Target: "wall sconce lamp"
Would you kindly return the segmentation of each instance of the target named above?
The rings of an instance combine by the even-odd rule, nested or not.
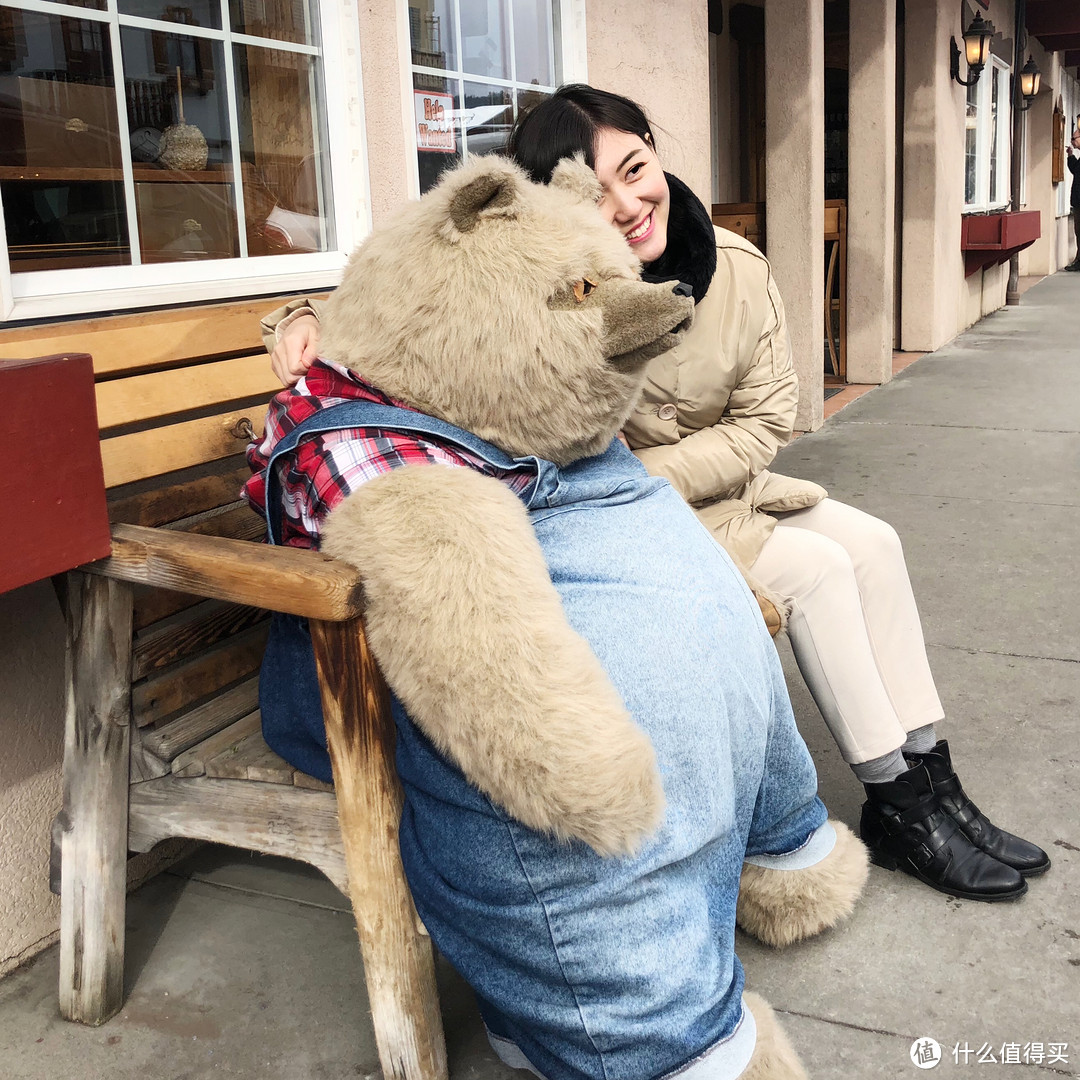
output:
[[[976,13],[971,23],[962,35],[965,45],[965,52],[969,70],[969,78],[965,80],[960,78],[959,62],[961,54],[954,37],[950,39],[951,53],[951,76],[961,86],[970,86],[975,84],[988,60],[990,42],[996,32],[993,23],[982,18],[981,13]]]
[[[1024,99],[1024,104],[1018,107],[1020,111],[1027,111],[1031,106],[1033,99],[1038,95],[1041,85],[1041,72],[1030,54],[1028,60],[1020,71],[1020,84],[1021,94]]]

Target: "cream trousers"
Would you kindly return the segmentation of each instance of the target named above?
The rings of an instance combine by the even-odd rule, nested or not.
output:
[[[784,597],[792,607],[787,630],[800,671],[847,763],[858,764],[886,754],[903,745],[907,732],[942,719],[944,714],[928,664],[921,626],[899,538],[891,525],[842,503],[827,499],[810,508],[776,515],[778,524],[749,573],[763,585]]]

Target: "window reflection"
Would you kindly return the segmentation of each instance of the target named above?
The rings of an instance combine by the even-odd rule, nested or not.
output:
[[[229,5],[230,24],[233,31],[250,35],[306,44],[314,44],[315,40],[311,7],[308,0],[230,0]]]
[[[455,37],[455,23],[456,5],[454,0],[410,0],[409,10],[412,62],[415,66],[443,69],[455,69],[457,65]]]
[[[122,186],[123,174],[108,24],[84,19],[0,7],[0,172],[10,259],[15,271],[129,263],[130,259]]]
[[[513,0],[514,34],[516,80],[521,83],[553,85],[555,81],[552,45],[552,9],[551,0]]]
[[[966,204],[974,203],[977,196],[977,134],[978,122],[977,85],[967,87],[967,98],[965,122],[965,193],[964,200]]]
[[[192,25],[217,29],[221,29],[221,7],[218,0],[186,0],[182,3],[171,3],[167,0],[118,0],[118,9],[121,14],[185,25]]]
[[[465,107],[461,124],[465,128],[467,150],[470,155],[497,152],[504,148],[513,120],[512,94],[508,89],[470,82],[465,82]]]
[[[317,60],[306,55],[257,47],[237,46],[235,52],[241,105],[240,128],[241,162],[250,255],[329,250],[335,241],[327,226],[331,219],[326,155],[317,149],[320,143],[313,89],[318,83]]]

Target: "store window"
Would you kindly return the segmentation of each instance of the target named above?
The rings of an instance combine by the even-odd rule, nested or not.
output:
[[[1010,197],[1010,68],[994,56],[977,83],[967,88],[965,128],[964,186],[965,211],[970,212],[1004,208]]]
[[[420,192],[428,191],[444,170],[472,155],[500,151],[518,113],[562,82],[574,80],[564,56],[563,30],[573,4],[556,0],[409,0],[416,144]]]
[[[6,244],[8,285],[16,299],[113,288],[116,297],[144,286],[274,273],[283,259],[292,271],[325,259],[341,245],[331,183],[326,76],[316,0],[0,0],[0,188]]]

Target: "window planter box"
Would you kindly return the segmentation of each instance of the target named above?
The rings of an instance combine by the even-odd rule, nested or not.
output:
[[[1041,236],[1040,211],[1029,210],[964,216],[962,220],[961,248],[964,253],[966,277],[990,266],[1004,263],[1012,254],[1029,246]]]
[[[99,449],[92,359],[86,355],[58,355],[35,360],[0,360],[0,390],[8,412],[7,473],[13,485],[11,506],[5,522],[5,557],[0,563],[0,593],[109,555],[111,545],[102,464]]]

